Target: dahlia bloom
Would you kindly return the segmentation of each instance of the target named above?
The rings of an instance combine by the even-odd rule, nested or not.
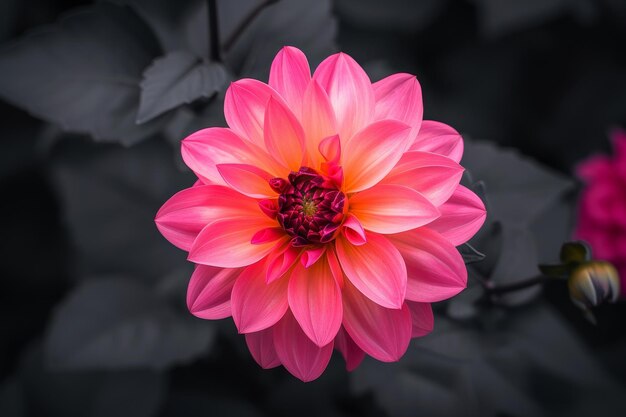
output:
[[[483,224],[486,214],[482,202],[474,193],[459,184],[464,169],[459,165],[463,150],[462,139],[456,131],[443,123],[422,120],[421,88],[414,75],[396,74],[372,84],[363,69],[348,55],[341,53],[326,58],[311,75],[306,56],[296,48],[284,47],[272,63],[269,84],[248,78],[232,83],[225,96],[225,115],[229,128],[209,128],[194,133],[182,142],[183,159],[199,178],[195,185],[174,195],[158,212],[155,220],[161,233],[173,244],[189,253],[188,259],[197,264],[189,284],[187,301],[190,312],[203,319],[219,319],[232,316],[239,332],[244,334],[253,357],[263,369],[281,365],[304,382],[318,378],[326,367],[335,348],[342,353],[349,371],[357,367],[366,354],[381,361],[397,361],[405,353],[411,338],[425,335],[433,329],[433,316],[430,304],[453,296],[466,287],[467,271],[456,246],[469,240]]]
[[[576,238],[586,240],[593,249],[593,258],[612,262],[617,269],[621,280],[621,296],[626,298],[626,131],[616,129],[612,134],[614,149],[614,157],[602,155],[594,156],[580,164],[577,168],[577,174],[586,184],[579,199],[577,225],[575,233]]]

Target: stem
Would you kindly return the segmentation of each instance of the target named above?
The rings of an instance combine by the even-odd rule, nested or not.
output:
[[[501,294],[515,291],[523,289],[552,280],[551,278],[540,275],[535,277],[525,280],[510,284],[487,287],[486,290],[487,295]]]
[[[245,30],[264,9],[268,6],[278,2],[280,0],[265,0],[255,7],[240,23],[230,36],[225,42],[223,48],[224,52],[228,52],[232,48],[236,42],[241,36]]]
[[[208,9],[209,31],[209,57],[211,61],[217,62],[221,62],[220,44],[219,33],[217,6],[217,0],[207,0]]]

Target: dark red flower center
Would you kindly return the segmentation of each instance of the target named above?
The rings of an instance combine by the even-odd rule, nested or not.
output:
[[[344,215],[345,195],[322,176],[312,169],[307,167],[301,167],[299,171],[289,174],[288,179],[276,178],[270,180],[271,187],[279,193],[277,220],[287,233],[293,237],[292,244],[296,246],[305,246],[311,244],[326,243],[334,239],[337,230],[341,224]]]

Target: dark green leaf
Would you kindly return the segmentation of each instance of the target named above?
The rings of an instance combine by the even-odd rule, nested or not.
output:
[[[185,363],[207,353],[213,338],[213,327],[206,322],[195,318],[185,312],[179,312],[171,308],[166,301],[141,284],[117,278],[87,280],[71,293],[54,314],[47,336],[45,346],[46,361],[53,369],[76,370],[123,369],[134,368],[163,369],[176,364]]]
[[[462,256],[466,264],[472,263],[479,262],[485,259],[486,255],[480,252],[468,243],[464,243],[466,244],[461,245],[458,249]]]
[[[144,123],[174,108],[186,103],[190,103],[201,97],[208,98],[224,88],[228,79],[227,71],[221,63],[208,62],[184,51],[175,51],[155,60],[151,66],[146,69],[141,86],[142,90],[137,119],[137,123]]]
[[[592,256],[591,249],[587,243],[580,241],[575,242],[566,242],[561,248],[560,259],[563,264],[576,264],[587,261],[591,260]]]
[[[158,44],[151,31],[130,8],[103,3],[67,15],[53,25],[41,28],[18,41],[2,49],[0,53],[0,96],[9,102],[47,121],[59,124],[67,131],[89,133],[98,140],[119,142],[131,144],[156,132],[163,121],[159,120],[140,126],[135,124],[140,92],[139,83],[144,69],[159,52]]]

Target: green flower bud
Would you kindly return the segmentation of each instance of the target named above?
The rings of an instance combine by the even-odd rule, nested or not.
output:
[[[617,270],[611,263],[602,261],[591,261],[582,263],[573,270],[568,280],[568,286],[571,299],[576,305],[584,310],[597,306],[605,302],[615,302],[619,296],[620,290],[619,276]]]

